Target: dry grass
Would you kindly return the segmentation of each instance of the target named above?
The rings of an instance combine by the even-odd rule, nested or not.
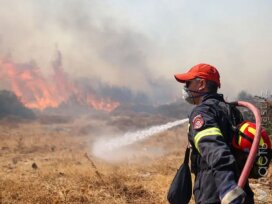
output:
[[[80,127],[75,123],[62,125],[47,125],[36,123],[29,123],[27,124],[21,124],[12,128],[5,125],[0,126],[1,135],[0,156],[0,199],[1,203],[166,203],[165,196],[166,192],[176,167],[175,163],[182,157],[180,152],[179,157],[168,155],[168,159],[163,159],[146,153],[115,164],[110,164],[93,156],[90,150],[91,144],[96,137],[92,133],[92,125],[86,124],[86,131],[84,125]],[[173,151],[182,148],[183,144],[178,139],[174,131],[169,131],[154,139],[142,144],[138,144],[138,148],[147,148],[148,143],[164,147],[168,144],[174,147]],[[88,129],[89,134],[85,134]]]
[[[153,204],[167,203],[166,198],[166,194],[170,183],[182,159],[182,154],[186,145],[186,127],[175,128],[164,133],[151,138],[143,142],[133,145],[134,153],[121,162],[115,163],[108,163],[92,155],[91,146],[97,136],[97,131],[94,124],[86,123],[85,124],[80,121],[81,126],[76,122],[65,124],[48,125],[36,123],[29,123],[12,126],[0,125],[0,203],[84,203],[105,204],[112,203],[121,204],[130,203]],[[159,149],[164,150],[162,154],[156,154],[149,150],[155,147]]]

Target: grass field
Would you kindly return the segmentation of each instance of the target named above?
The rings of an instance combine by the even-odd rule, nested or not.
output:
[[[120,204],[131,203],[144,203],[153,204],[167,203],[166,198],[167,190],[176,171],[181,162],[186,144],[186,125],[175,128],[123,149],[121,153],[117,154],[120,158],[114,162],[105,161],[92,154],[92,145],[99,135],[96,127],[103,128],[104,123],[98,121],[92,122],[88,122],[88,120],[78,120],[62,124],[45,124],[37,122],[14,124],[16,123],[0,123],[0,203],[86,203],[103,204],[116,203]],[[271,174],[266,185],[255,183],[254,185],[256,189],[263,189],[270,194],[266,199],[271,195],[271,187],[272,181]],[[257,195],[262,195],[263,192],[257,192]],[[271,200],[262,203],[271,203]],[[112,157],[113,152],[107,156]]]

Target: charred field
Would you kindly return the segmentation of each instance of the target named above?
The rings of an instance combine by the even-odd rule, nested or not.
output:
[[[101,137],[114,137],[130,130],[144,129],[154,125],[168,123],[170,118],[146,114],[134,114],[128,115],[105,115],[98,117],[87,116],[69,120],[61,120],[61,116],[54,120],[50,117],[43,117],[31,122],[12,122],[8,120],[2,120],[0,124],[0,165],[0,203],[91,203],[98,204],[119,203],[167,203],[166,196],[169,186],[182,160],[184,151],[187,143],[186,138],[187,124],[180,125],[146,139],[121,148],[115,151],[109,152],[105,156],[108,160],[97,157],[92,151],[93,144]],[[260,200],[256,203],[262,203],[261,198],[263,191],[257,191],[261,189],[267,192],[271,192],[271,168],[267,184],[251,181],[256,194]]]

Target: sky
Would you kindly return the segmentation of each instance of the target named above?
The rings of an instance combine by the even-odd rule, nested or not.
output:
[[[0,0],[0,58],[10,57],[15,63],[26,63],[34,60],[45,75],[49,75],[52,70],[51,64],[57,49],[62,55],[63,68],[71,77],[96,79],[112,87],[125,87],[134,92],[144,93],[158,103],[170,101],[181,95],[182,86],[174,80],[173,74],[183,73],[196,64],[201,63],[207,63],[215,66],[219,70],[221,77],[221,87],[220,92],[230,99],[234,98],[240,91],[244,90],[252,94],[260,95],[267,90],[271,93],[272,51],[272,2],[267,0],[254,1],[250,0],[230,1],[202,0],[136,0],[39,0]]]

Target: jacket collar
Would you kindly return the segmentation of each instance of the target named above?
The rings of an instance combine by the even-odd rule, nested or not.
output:
[[[202,101],[203,102],[209,99],[216,99],[221,101],[225,101],[223,97],[223,94],[213,93],[209,93],[205,95],[204,94]]]

